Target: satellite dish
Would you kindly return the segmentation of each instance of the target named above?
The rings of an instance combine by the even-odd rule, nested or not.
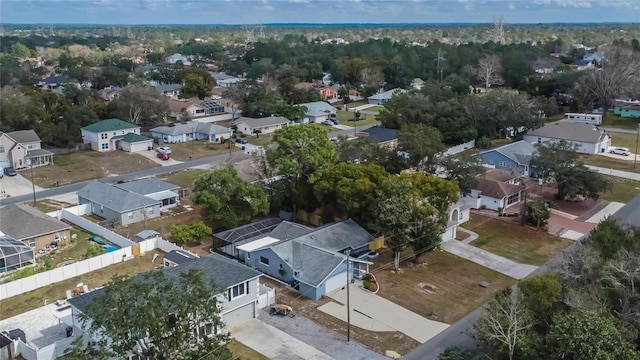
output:
[[[71,238],[74,239],[78,238],[77,237],[77,234],[73,233],[75,234],[72,234]]]

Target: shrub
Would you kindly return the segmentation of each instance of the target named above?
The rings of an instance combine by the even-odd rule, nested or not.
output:
[[[85,254],[85,258],[89,258],[93,257],[98,256],[106,252],[106,250],[104,247],[93,244],[91,245],[90,245]]]
[[[491,145],[491,140],[487,137],[485,136],[478,138],[475,144],[477,148],[482,149],[486,149],[490,147]]]
[[[28,277],[34,275],[39,272],[38,268],[34,266],[29,267],[25,268],[18,270],[17,270],[10,275],[9,278],[11,281],[20,279]]]
[[[371,286],[371,282],[367,280],[363,280],[363,287],[368,290],[369,290]]]
[[[484,204],[480,206],[480,210],[485,210],[486,208],[486,204],[485,206]]]

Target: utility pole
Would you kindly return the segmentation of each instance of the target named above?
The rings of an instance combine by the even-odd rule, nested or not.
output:
[[[524,226],[525,224],[525,214],[526,210],[527,194],[527,189],[526,184],[524,180],[524,177],[520,177],[520,181],[523,187],[524,198],[522,203],[521,212],[521,225]]]
[[[638,145],[640,138],[640,124],[638,124],[637,134],[636,139],[636,146],[634,160],[634,169],[636,168],[638,153]]]
[[[29,163],[30,169],[32,186],[33,198],[33,206],[35,209],[36,205],[36,196],[34,180],[33,167],[33,160],[31,159],[29,159]]]
[[[346,250],[347,268],[347,283],[346,287],[347,293],[347,341],[350,342],[350,332],[351,328],[350,317],[350,295],[349,291],[350,279],[350,271],[349,262],[350,254],[350,250]]]

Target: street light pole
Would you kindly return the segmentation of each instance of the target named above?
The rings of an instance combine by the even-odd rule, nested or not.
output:
[[[640,138],[640,122],[638,125],[636,140],[636,146],[634,160],[634,169],[636,168],[638,153],[638,145]]]
[[[36,196],[34,180],[33,168],[32,159],[29,159],[30,172],[31,176],[32,187],[33,197],[33,206],[36,207]]]

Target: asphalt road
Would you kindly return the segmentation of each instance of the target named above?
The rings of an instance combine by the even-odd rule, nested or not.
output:
[[[115,183],[119,181],[126,181],[144,177],[155,176],[190,168],[228,160],[231,156],[228,154],[223,154],[184,162],[179,164],[153,168],[132,172],[116,176],[100,179],[109,183]],[[89,181],[76,183],[36,192],[36,198],[39,199],[66,194],[72,192],[76,192],[86,185]],[[24,195],[0,199],[0,206],[3,205],[28,201],[33,199],[33,194],[26,194]]]

